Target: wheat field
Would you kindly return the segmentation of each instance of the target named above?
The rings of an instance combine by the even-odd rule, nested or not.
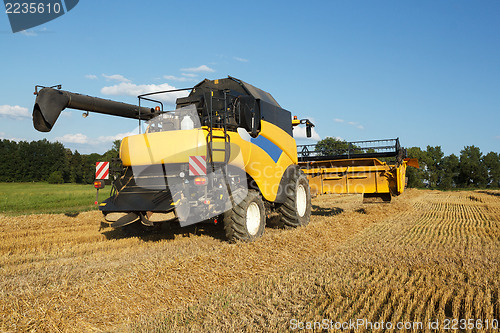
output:
[[[451,192],[408,190],[390,204],[364,205],[359,195],[321,196],[313,199],[313,214],[308,227],[286,230],[267,228],[263,238],[253,243],[228,244],[219,225],[165,230],[157,233],[132,237],[122,232],[109,229],[99,230],[100,214],[94,211],[72,215],[29,215],[12,217],[0,216],[0,332],[124,332],[274,331],[435,332],[498,332],[500,316],[500,191],[473,191]]]

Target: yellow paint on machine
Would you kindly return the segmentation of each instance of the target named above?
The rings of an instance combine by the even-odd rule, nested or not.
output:
[[[297,163],[296,141],[291,136],[280,128],[264,120],[261,123],[261,130],[259,134],[267,139],[282,150],[281,154],[276,163],[265,150],[253,143],[244,139],[236,132],[227,132],[230,137],[230,153],[229,164],[245,170],[255,181],[265,199],[271,201],[276,199],[280,181],[287,167]],[[189,156],[207,156],[207,143],[208,127],[189,130],[157,132],[130,136],[123,139],[120,148],[120,157],[124,166],[140,166],[160,164],[188,163]],[[214,149],[224,149],[224,139],[214,138],[212,143]],[[224,162],[224,152],[216,150],[213,154],[214,162]],[[223,131],[214,129],[213,136],[223,136]]]
[[[124,166],[140,166],[167,163],[188,163],[189,156],[201,156],[206,155],[206,142],[201,129],[191,129],[193,130],[173,131],[169,131],[136,135],[125,137],[122,141],[120,148],[120,157]]]
[[[331,160],[326,161],[308,162],[299,163],[302,169],[308,178],[312,195],[327,194],[337,194],[356,193],[360,194],[369,193],[389,193],[392,195],[398,195],[404,192],[406,180],[406,174],[407,160],[405,160],[399,165],[390,165],[375,158],[361,158],[357,159]]]

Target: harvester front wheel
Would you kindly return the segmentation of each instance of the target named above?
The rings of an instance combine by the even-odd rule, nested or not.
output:
[[[262,236],[264,232],[265,224],[265,209],[263,200],[259,192],[255,190],[248,190],[247,196],[240,202],[224,214],[224,227],[226,235],[229,241],[233,241],[240,240],[250,242]]]
[[[283,204],[281,204],[277,210],[280,215],[280,219],[281,225],[291,227],[305,226],[309,223],[311,212],[311,196],[309,184],[306,175],[300,170],[295,170],[288,183],[285,187],[286,198]]]

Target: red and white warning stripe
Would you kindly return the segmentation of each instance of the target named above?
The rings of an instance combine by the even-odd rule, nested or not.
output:
[[[194,176],[202,176],[206,175],[206,160],[205,156],[189,156],[189,175]]]
[[[96,162],[96,175],[95,179],[108,179],[109,173],[109,162]]]

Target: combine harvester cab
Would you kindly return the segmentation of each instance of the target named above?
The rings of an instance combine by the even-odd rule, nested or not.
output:
[[[119,172],[115,173],[110,197],[101,204],[100,209],[113,227],[121,227],[131,223],[141,223],[148,226],[156,224],[150,219],[152,214],[174,212],[181,226],[210,221],[216,223],[223,221],[227,237],[231,240],[254,240],[263,234],[267,216],[279,215],[278,224],[295,227],[308,224],[311,212],[311,196],[307,178],[298,166],[297,147],[292,135],[292,121],[290,112],[282,108],[270,94],[238,79],[229,77],[218,80],[205,80],[192,88],[146,94],[140,96],[138,106],[77,94],[53,88],[36,89],[37,96],[33,112],[34,127],[41,132],[49,132],[63,109],[69,108],[136,119],[147,122],[146,133],[125,137],[121,143]],[[177,97],[176,110],[165,111],[159,95],[173,93],[178,94],[183,91],[190,92],[186,97]],[[154,104],[154,108],[141,106],[145,104]]]
[[[309,180],[312,195],[331,194],[363,194],[363,203],[390,202],[392,197],[400,195],[404,191],[406,184],[406,166],[418,167],[418,160],[406,158],[406,150],[400,147],[399,138],[393,139],[362,141],[344,143],[339,147],[329,147],[314,145],[298,145],[299,164]]]

